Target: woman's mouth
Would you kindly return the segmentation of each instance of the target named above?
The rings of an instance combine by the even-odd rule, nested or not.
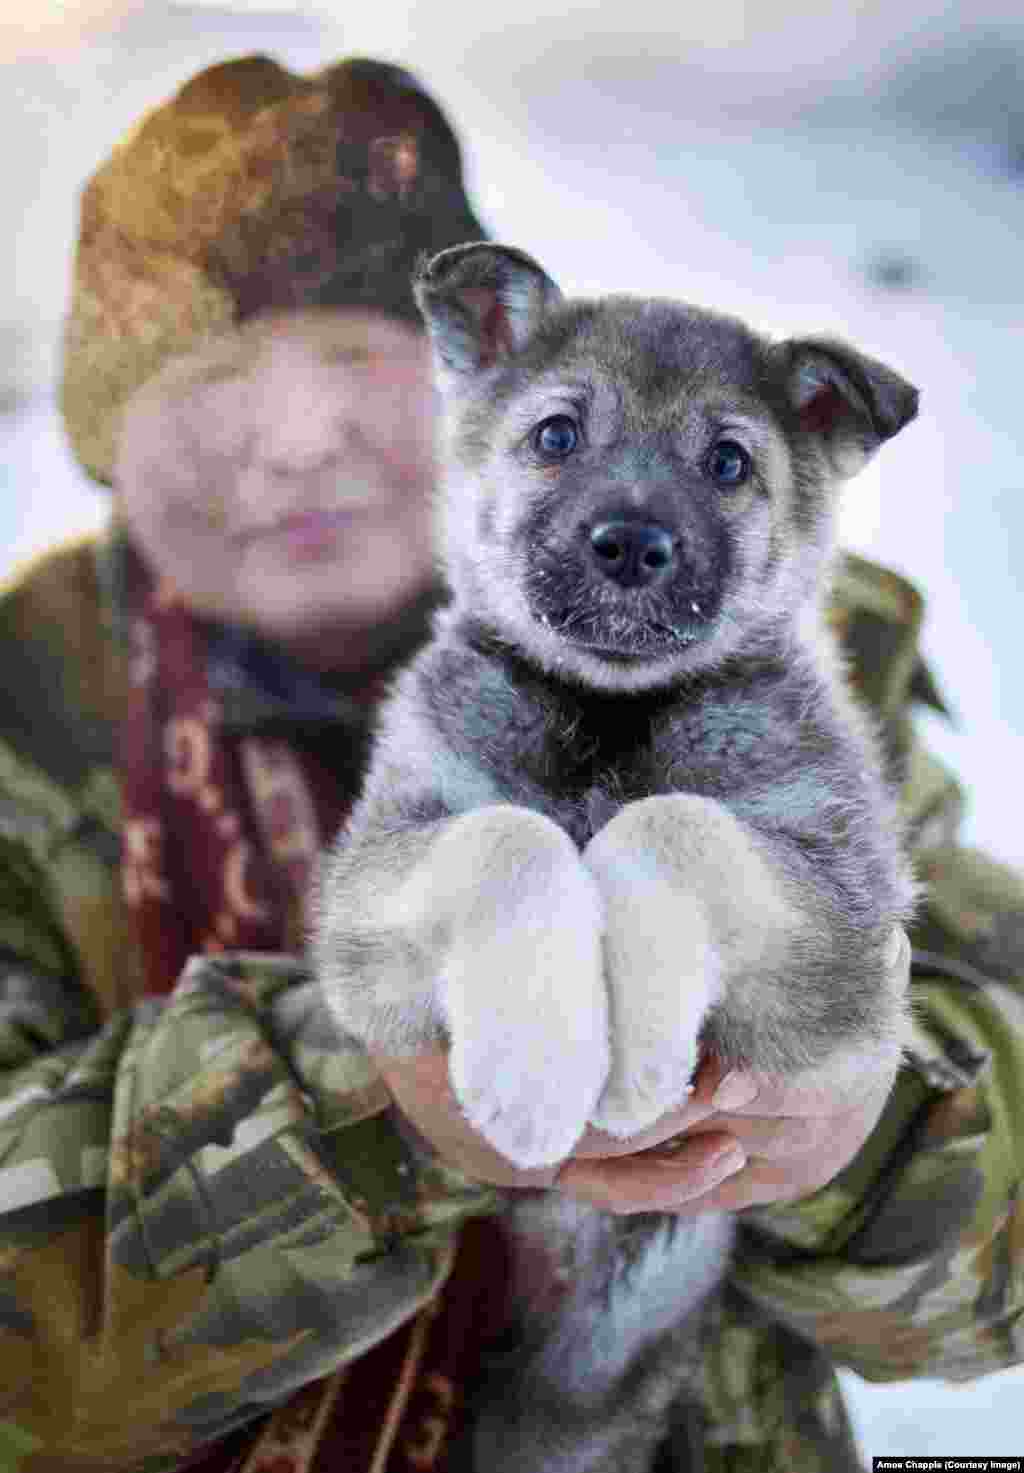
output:
[[[244,546],[271,543],[283,548],[292,556],[300,560],[315,560],[329,556],[335,551],[339,540],[355,520],[369,509],[369,503],[353,503],[342,508],[326,509],[311,508],[294,511],[244,530],[239,537]]]

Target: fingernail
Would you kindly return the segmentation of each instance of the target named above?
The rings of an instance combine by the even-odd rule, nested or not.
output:
[[[646,1158],[671,1160],[680,1154],[691,1149],[693,1137],[685,1132],[683,1132],[661,1142],[654,1146],[645,1149],[641,1154]]]
[[[712,1096],[712,1104],[718,1111],[736,1111],[751,1103],[758,1093],[758,1085],[750,1075],[734,1070],[723,1079]]]
[[[718,1179],[723,1179],[734,1174],[746,1165],[746,1154],[738,1144],[734,1143],[712,1159],[708,1166]]]

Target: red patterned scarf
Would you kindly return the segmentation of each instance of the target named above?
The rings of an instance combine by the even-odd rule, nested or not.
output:
[[[128,713],[122,729],[121,776],[124,807],[122,879],[125,897],[135,924],[148,992],[169,992],[190,955],[228,950],[301,951],[305,933],[305,903],[315,856],[346,816],[354,797],[356,773],[347,785],[316,754],[276,733],[281,727],[247,728],[226,721],[224,692],[212,680],[209,632],[191,616],[174,589],[153,577],[127,543],[121,557],[121,613],[129,649]],[[382,680],[345,695],[343,706],[369,711],[381,695]],[[353,737],[340,718],[326,740],[352,744]]]

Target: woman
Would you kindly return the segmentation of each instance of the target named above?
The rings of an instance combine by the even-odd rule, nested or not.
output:
[[[80,462],[115,493],[110,534],[56,550],[17,578],[0,599],[0,637],[8,696],[0,717],[0,895],[4,1154],[0,1167],[5,1409],[0,1435],[9,1466],[28,1469],[442,1469],[483,1347],[503,1326],[501,1240],[485,1221],[499,1187],[525,1182],[471,1134],[451,1101],[443,1056],[370,1062],[332,1035],[313,983],[299,960],[316,850],[338,827],[357,790],[373,705],[394,667],[418,644],[437,598],[428,534],[433,398],[408,278],[417,255],[483,234],[463,191],[458,145],[439,109],[404,71],[358,60],[300,79],[259,57],[207,70],[138,127],[86,188],[65,354],[63,413]],[[665,1467],[821,1471],[857,1466],[829,1360],[877,1377],[974,1373],[1013,1362],[1022,1294],[1014,1203],[1024,1124],[1011,1105],[1022,1076],[1020,881],[955,845],[959,790],[915,744],[911,705],[938,701],[916,651],[921,601],[903,581],[850,559],[834,605],[861,690],[883,722],[931,899],[913,936],[919,1027],[899,1079],[864,1077],[857,1098],[807,1098],[779,1083],[705,1073],[688,1107],[615,1152],[594,1134],[546,1181],[617,1211],[748,1209],[734,1284],[709,1318],[702,1408],[680,1417]]]

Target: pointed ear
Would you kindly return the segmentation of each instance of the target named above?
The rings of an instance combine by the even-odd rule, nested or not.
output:
[[[918,391],[887,366],[836,341],[825,339],[802,339],[783,342],[771,349],[782,376],[784,389],[804,432],[819,436],[836,474],[844,478],[856,474],[884,441],[898,433],[918,412]]]
[[[419,264],[413,284],[415,298],[429,330],[439,367],[457,379],[482,373],[516,352],[525,344],[549,309],[562,298],[558,288],[535,261],[522,251],[482,241],[450,248]]]

